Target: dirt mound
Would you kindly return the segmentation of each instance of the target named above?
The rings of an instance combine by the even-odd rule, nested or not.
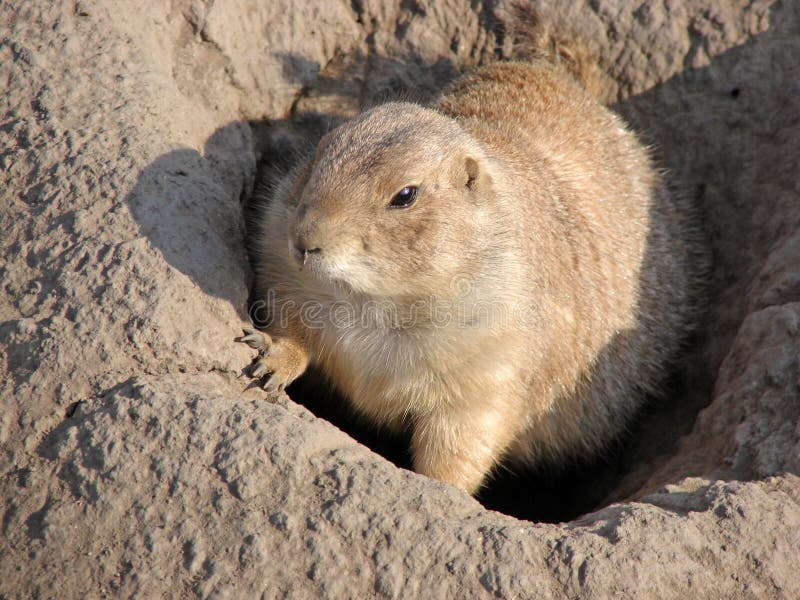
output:
[[[399,468],[285,396],[272,404],[238,374],[251,355],[233,341],[246,317],[248,270],[242,238],[242,202],[271,156],[360,108],[397,96],[423,100],[465,67],[514,54],[507,3],[461,1],[258,2],[254,0],[180,1],[146,8],[105,0],[61,3],[21,2],[0,5],[0,81],[4,85],[0,134],[0,461],[1,482],[0,597],[186,596],[463,597],[483,596],[800,597],[800,241],[800,8],[793,3],[683,2],[634,4],[591,0],[540,11],[555,23],[567,23],[591,45],[607,74],[602,94],[652,142],[673,183],[701,205],[714,255],[711,310],[668,396],[648,411],[617,456],[563,475],[501,480],[484,503],[527,518],[510,496],[551,497],[539,517],[573,519],[560,524],[536,523],[493,512],[458,490]],[[294,394],[322,414],[321,389],[308,381]],[[380,437],[332,414],[353,435],[377,447]],[[561,513],[546,510],[578,499]]]

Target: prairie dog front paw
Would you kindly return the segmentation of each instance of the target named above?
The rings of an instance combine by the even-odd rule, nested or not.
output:
[[[289,338],[277,337],[273,339],[269,334],[246,326],[243,330],[244,335],[237,340],[258,351],[258,355],[252,361],[247,374],[252,378],[261,380],[261,387],[268,392],[281,391],[304,372],[308,363],[307,354],[300,345]]]

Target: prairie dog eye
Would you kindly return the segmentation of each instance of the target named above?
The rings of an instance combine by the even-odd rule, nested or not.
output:
[[[414,186],[406,186],[396,193],[390,202],[389,207],[394,208],[405,208],[411,206],[416,200],[418,192],[418,187]]]

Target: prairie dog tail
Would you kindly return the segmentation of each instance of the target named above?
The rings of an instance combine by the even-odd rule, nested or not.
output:
[[[513,58],[519,60],[544,60],[565,69],[586,90],[602,102],[606,102],[607,90],[606,80],[608,76],[601,70],[599,54],[582,41],[580,34],[559,20],[543,17],[532,1],[511,3],[506,35],[511,45],[510,53]]]

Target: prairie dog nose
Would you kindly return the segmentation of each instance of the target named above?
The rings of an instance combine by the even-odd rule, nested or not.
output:
[[[319,246],[309,243],[307,236],[301,233],[295,233],[292,242],[292,249],[294,256],[300,263],[304,265],[308,259],[309,255],[321,254],[322,250]]]
[[[298,252],[312,254],[316,253],[320,253],[322,250],[318,245],[310,244],[305,235],[299,234],[295,236],[293,243],[294,243],[294,247]]]
[[[301,264],[305,264],[309,256],[321,253],[322,249],[318,239],[318,221],[313,210],[309,210],[309,206],[307,202],[303,202],[297,208],[295,215],[293,233],[290,244],[293,253],[295,257]]]

